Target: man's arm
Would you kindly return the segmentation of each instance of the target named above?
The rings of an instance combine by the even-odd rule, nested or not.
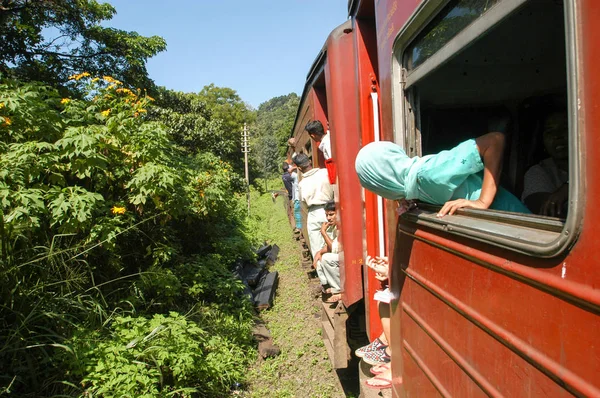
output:
[[[333,241],[327,233],[327,230],[329,226],[331,226],[328,222],[324,222],[321,227],[321,231],[320,231],[326,243],[326,245],[324,248],[328,249],[327,250],[326,252],[331,252],[332,250],[332,245]]]
[[[453,215],[459,208],[468,207],[482,209],[486,209],[490,207],[498,190],[499,183],[502,166],[502,161],[505,145],[505,137],[503,133],[499,132],[492,132],[479,137],[475,140],[479,153],[482,158],[484,166],[482,187],[480,197],[476,200],[459,199],[446,202],[438,214],[438,217],[442,217],[447,214]]]

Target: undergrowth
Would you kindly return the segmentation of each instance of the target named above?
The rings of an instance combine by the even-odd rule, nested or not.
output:
[[[160,120],[148,118],[153,99],[138,90],[130,89],[108,76],[94,80],[85,73],[72,78],[85,94],[80,98],[63,98],[53,89],[39,84],[0,80],[0,306],[0,395],[31,397],[55,396],[110,397],[226,397],[235,383],[245,383],[245,368],[255,355],[251,337],[253,310],[243,294],[243,285],[232,276],[231,269],[237,261],[254,261],[253,239],[245,224],[245,195],[237,189],[242,179],[231,171],[231,166],[210,152],[189,153],[172,142],[173,130]]]

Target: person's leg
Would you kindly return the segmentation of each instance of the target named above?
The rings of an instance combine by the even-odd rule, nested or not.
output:
[[[355,355],[358,357],[362,357],[366,354],[374,351],[378,351],[383,349],[389,345],[387,336],[390,334],[390,323],[389,304],[380,302],[378,302],[378,310],[383,331],[380,336],[367,345],[360,348],[355,351]],[[373,373],[380,374],[389,367],[386,365],[376,365],[371,369]]]
[[[326,286],[328,284],[328,280],[323,268],[323,260],[317,262],[317,264],[316,271],[320,282],[322,286]]]
[[[297,229],[301,229],[302,227],[302,220],[300,202],[299,200],[295,200],[294,203],[294,209],[295,225]]]
[[[307,217],[307,227],[309,239],[311,254],[314,259],[317,252],[325,245],[325,241],[321,233],[321,225],[325,222],[327,222],[325,212],[323,208],[315,208],[317,209],[310,210]]]
[[[366,383],[369,387],[380,388],[390,388],[391,386],[392,375],[391,368],[391,360],[388,364],[376,366],[373,370],[378,373],[377,376],[367,380]],[[389,337],[391,332],[390,311],[390,307],[389,303],[379,302],[378,309],[382,324],[383,333],[387,342],[390,342]],[[390,344],[386,346],[385,353],[391,358],[392,353]]]
[[[390,341],[389,337],[391,332],[390,309],[389,303],[379,302],[378,305],[378,310],[382,325],[383,333],[385,337],[385,341],[386,343]]]
[[[326,253],[322,255],[320,264],[324,275],[328,283],[331,288],[331,293],[335,294],[341,292],[340,282],[339,259],[339,254],[335,253]]]
[[[286,212],[288,216],[289,221],[291,226],[295,227],[294,208],[294,204],[292,200],[291,199],[287,199],[285,203],[286,203]]]

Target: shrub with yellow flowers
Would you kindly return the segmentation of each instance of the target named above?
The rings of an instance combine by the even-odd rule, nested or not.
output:
[[[251,257],[250,245],[240,228],[243,209],[233,188],[232,168],[218,157],[199,148],[195,157],[179,149],[162,123],[148,116],[153,100],[150,96],[109,76],[95,77],[86,72],[71,76],[71,83],[84,94],[78,98],[66,98],[51,87],[0,79],[0,276],[0,298],[19,298],[11,302],[0,302],[0,374],[14,378],[17,395],[39,396],[51,385],[67,389],[84,385],[77,393],[85,396],[100,391],[107,396],[162,394],[175,390],[208,392],[221,397],[233,382],[241,380],[248,355],[252,314],[241,294],[243,286],[235,281],[227,267],[240,257]],[[132,356],[132,349],[123,349],[122,339],[144,339],[144,334],[161,325],[179,334],[157,339],[161,352],[170,353],[161,366],[147,366],[145,386],[102,382],[112,375],[133,381],[140,362],[152,357]],[[204,328],[216,321],[196,323],[179,315],[157,316],[175,311],[185,315],[194,307],[208,319],[234,324],[209,333]],[[49,391],[60,395],[75,394],[74,390]],[[183,360],[187,361],[180,374],[173,370]],[[131,331],[117,323],[140,325]],[[181,360],[181,356],[199,347],[198,352]],[[205,375],[221,375],[208,383]],[[207,361],[208,352],[219,361]],[[217,340],[228,344],[210,345]],[[193,336],[183,332],[194,329]]]

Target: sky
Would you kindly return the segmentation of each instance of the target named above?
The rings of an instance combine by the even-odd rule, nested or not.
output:
[[[346,20],[348,0],[173,0],[169,1],[147,0],[105,0],[116,8],[118,14],[104,25],[128,31],[135,31],[144,36],[159,35],[167,41],[167,50],[150,59],[147,65],[150,77],[160,86],[183,92],[197,92],[210,83],[234,89],[243,100],[255,108],[269,99],[294,92],[301,95],[308,71],[331,31]]]

